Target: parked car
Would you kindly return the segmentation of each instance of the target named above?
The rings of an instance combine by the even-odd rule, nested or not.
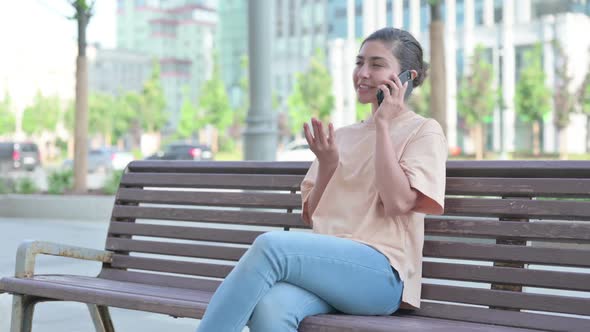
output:
[[[135,159],[132,153],[115,148],[109,147],[104,147],[102,148],[90,150],[88,154],[88,172],[92,173],[99,172],[107,173],[116,170],[124,170],[128,163],[129,163]],[[73,168],[73,161],[69,159],[64,162],[64,168]]]
[[[37,167],[41,165],[39,149],[35,143],[27,142],[0,142],[0,171],[5,172],[24,169],[29,171],[33,171]]]
[[[151,160],[213,160],[213,154],[210,147],[206,145],[200,144],[191,144],[179,143],[169,145],[162,151],[160,151],[146,158],[146,159]]]
[[[279,161],[314,161],[315,157],[314,153],[309,149],[309,145],[305,139],[304,139],[291,142],[286,145],[283,151],[279,152],[277,159]]]

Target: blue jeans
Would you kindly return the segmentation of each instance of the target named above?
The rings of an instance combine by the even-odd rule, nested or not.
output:
[[[212,298],[197,331],[202,332],[240,332],[246,324],[252,332],[271,331],[296,331],[300,322],[307,316],[336,312],[359,315],[390,315],[399,308],[403,286],[398,274],[390,265],[386,257],[372,247],[347,239],[310,233],[277,231],[266,233],[258,237],[250,248],[219,287]]]

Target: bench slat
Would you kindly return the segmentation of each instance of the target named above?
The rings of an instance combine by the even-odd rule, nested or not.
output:
[[[478,265],[456,264],[432,262],[423,262],[423,277],[427,278],[446,279],[464,281],[508,284],[548,288],[568,290],[586,291],[590,291],[590,273],[581,273],[539,270],[529,269],[485,266]]]
[[[121,185],[125,186],[146,187],[162,187],[203,188],[230,189],[273,190],[299,190],[303,177],[302,175],[281,175],[249,174],[245,175],[239,174],[194,174],[172,173],[127,173],[122,176]]]
[[[173,300],[160,297],[155,297],[129,293],[100,290],[90,290],[86,288],[69,285],[54,284],[49,282],[36,280],[29,278],[12,278],[11,291],[15,293],[28,294],[44,298],[95,304],[129,309],[166,314],[176,317],[180,317],[201,318],[206,308],[206,302],[200,302],[198,298],[192,301]]]
[[[590,242],[590,223],[564,222],[522,222],[500,221],[496,219],[491,219],[471,218],[463,220],[455,220],[433,216],[425,218],[425,233],[429,235],[453,235],[469,237],[479,237],[490,238],[505,237],[532,240],[543,240],[547,239],[565,241]]]
[[[521,196],[530,197],[590,197],[590,179],[573,179],[551,178],[478,178],[460,177],[454,178],[452,177],[447,179],[446,186],[446,195],[500,196],[509,197]]]
[[[513,218],[577,220],[590,220],[590,202],[570,201],[536,200],[494,199],[458,198],[445,198],[445,215],[492,217]]]
[[[110,223],[109,234],[118,235],[133,235],[177,239],[205,241],[230,243],[239,244],[251,244],[255,238],[265,232],[255,231],[224,229],[197,227],[158,225],[144,224],[136,222],[135,223],[114,221]]]
[[[427,240],[424,246],[423,253],[424,257],[443,258],[506,262],[523,263],[532,263],[550,265],[582,267],[590,267],[590,255],[588,255],[588,250],[577,249],[545,248],[525,246],[519,246],[488,244],[480,244],[438,241]]]
[[[127,218],[144,219],[165,220],[188,221],[219,223],[226,223],[244,225],[250,225],[280,227],[309,228],[303,222],[299,213],[258,212],[246,211],[205,210],[200,210],[184,208],[174,208],[146,207],[115,205],[113,212],[113,218]]]
[[[172,191],[164,190],[147,190],[139,189],[123,188],[118,191],[116,199],[120,202],[139,203],[169,204],[188,205],[198,205],[222,207],[240,207],[263,208],[288,209],[296,209],[301,207],[301,198],[299,194],[263,193],[252,192],[240,193],[212,192]]]
[[[99,277],[110,280],[114,280],[132,282],[136,282],[144,284],[184,288],[208,291],[215,291],[221,282],[220,280],[204,279],[196,277],[180,276],[175,276],[153,273],[148,273],[109,268],[103,268],[100,273]]]
[[[566,161],[560,160],[491,160],[465,161],[453,160],[447,162],[446,173],[447,177],[488,177],[511,178],[590,178],[590,169],[587,161],[578,160],[576,161],[570,160]]]
[[[191,161],[161,161],[144,160],[140,161],[133,161],[127,165],[128,172],[169,173],[207,173],[230,174],[275,174],[298,175],[305,175],[309,168],[312,162],[277,162],[255,161],[201,161],[197,162]]]
[[[181,261],[160,259],[114,254],[111,266],[117,268],[122,268],[135,269],[147,271],[152,271],[173,273],[190,275],[208,277],[224,278],[233,268],[233,266],[229,265],[206,263]]]
[[[562,317],[554,315],[547,315],[524,312],[514,312],[510,311],[449,304],[428,302],[422,301],[420,310],[411,312],[412,315],[427,317],[441,318],[484,323],[491,324],[498,324],[523,328],[528,328],[552,331],[562,331],[566,326],[568,331],[573,332],[585,332],[590,331],[590,319],[585,319],[569,317]]]
[[[117,238],[107,238],[106,248],[109,250],[128,252],[135,252],[156,254],[189,257],[214,259],[236,261],[245,253],[246,249],[244,248],[227,247],[211,245],[190,244],[152,241],[136,240]]]
[[[494,306],[519,309],[534,310],[561,313],[583,315],[590,315],[590,298],[583,298],[564,296],[547,295],[495,290],[443,285],[423,284],[422,289],[422,298],[432,300]]]

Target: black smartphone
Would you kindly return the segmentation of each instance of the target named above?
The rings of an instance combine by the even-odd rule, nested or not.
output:
[[[406,82],[409,82],[404,96],[404,100],[407,100],[413,89],[413,82],[411,72],[407,70],[403,72],[397,77],[399,77],[402,85]],[[378,90],[377,95],[378,105],[379,105],[383,102],[384,96],[382,90]],[[391,91],[391,86],[387,85],[390,91]]]

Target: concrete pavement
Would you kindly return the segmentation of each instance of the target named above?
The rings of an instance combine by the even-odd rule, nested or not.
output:
[[[98,249],[104,249],[104,245],[108,224],[107,220],[97,221],[38,219],[5,218],[0,218],[0,276],[13,276],[16,250],[21,241],[25,239],[45,240]],[[40,303],[36,308],[33,323],[33,330],[37,332],[95,332],[87,309],[85,304],[65,302]],[[166,331],[185,332],[194,331],[198,325],[198,320],[188,319],[175,319],[170,316],[112,308],[111,311],[116,331],[137,331],[154,332]],[[97,263],[56,257],[42,256],[37,260],[36,273],[66,273],[95,276],[99,271],[101,266]],[[0,332],[9,332],[9,327],[12,296],[3,293],[0,297]]]

